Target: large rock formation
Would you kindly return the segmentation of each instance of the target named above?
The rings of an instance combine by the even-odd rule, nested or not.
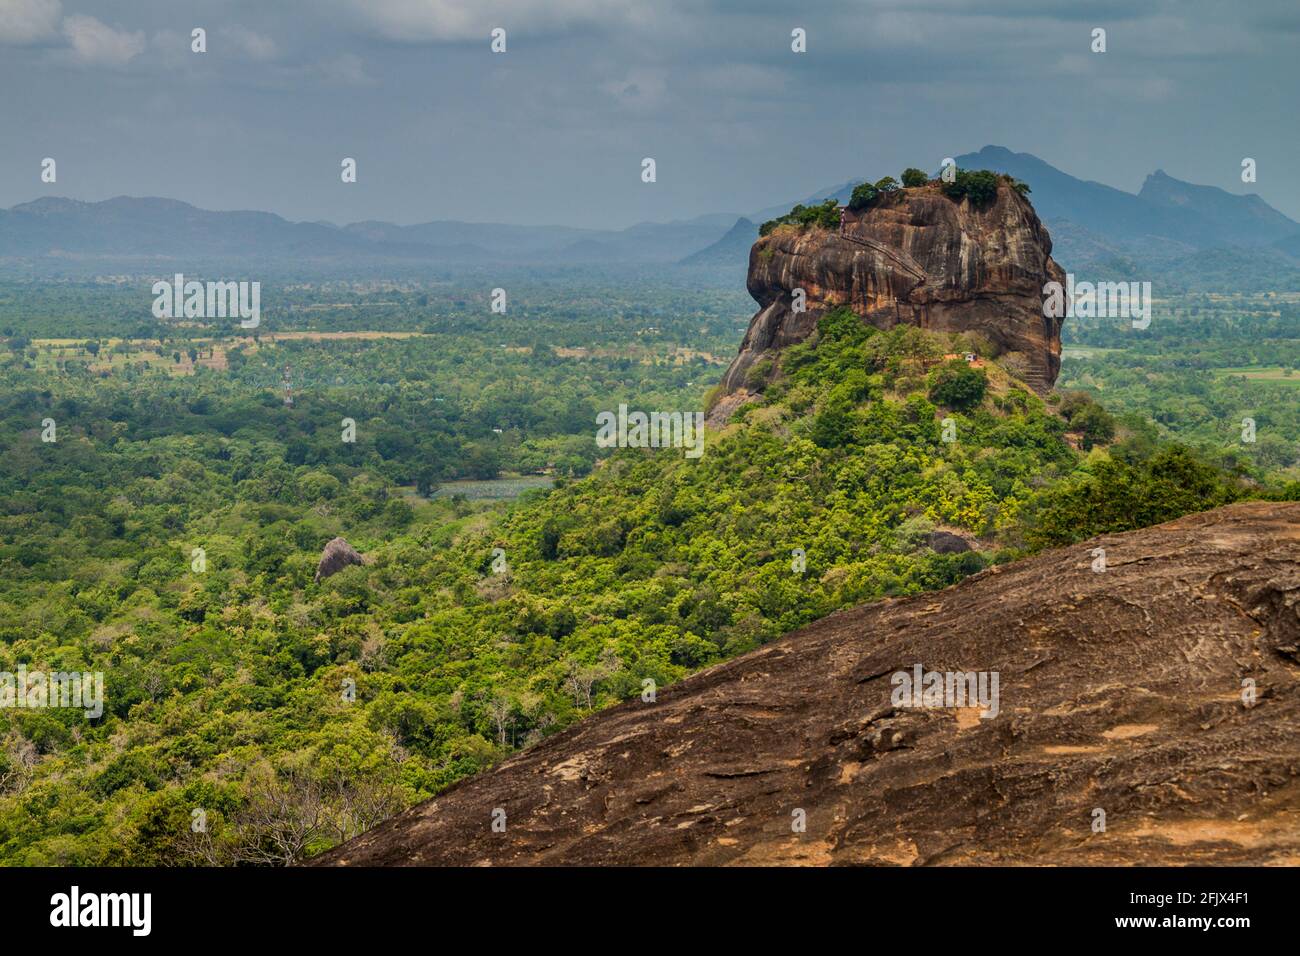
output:
[[[942,592],[882,602],[833,615],[760,649],[659,691],[657,702],[631,701],[600,713],[325,854],[319,862],[341,865],[616,864],[1208,864],[1300,863],[1300,504],[1245,503],[1131,533],[1107,536],[979,573]],[[893,676],[919,666],[930,672],[998,672],[998,713],[984,720],[978,707],[898,705]],[[1093,571],[1097,547],[1105,548],[1106,570]]]
[[[315,581],[319,582],[342,570],[347,566],[364,564],[364,559],[343,537],[336,537],[328,542],[322,553],[315,576]]]
[[[750,255],[747,288],[759,304],[737,356],[723,379],[724,395],[744,388],[747,374],[758,359],[808,337],[826,310],[847,304],[867,322],[883,330],[905,322],[932,331],[979,333],[1002,355],[1013,356],[1015,369],[1031,387],[1043,392],[1055,382],[1060,366],[1060,319],[1044,318],[1042,288],[1050,280],[1064,282],[1064,273],[1051,258],[1051,240],[1028,200],[1003,180],[994,201],[982,206],[949,199],[935,182],[882,197],[860,215],[848,210],[843,233],[816,228],[780,227],[753,245]],[[792,308],[792,293],[797,287],[805,290],[807,310],[798,314]]]

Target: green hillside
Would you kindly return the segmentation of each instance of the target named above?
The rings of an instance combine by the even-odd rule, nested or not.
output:
[[[3,410],[13,442],[0,460],[3,496],[0,670],[104,670],[107,708],[98,720],[60,709],[7,710],[0,766],[0,861],[11,864],[284,863],[313,854],[605,705],[652,690],[846,605],[937,588],[1036,547],[1221,504],[1247,492],[1224,474],[1113,420],[1089,400],[1047,405],[990,362],[977,369],[943,357],[974,346],[909,328],[876,333],[845,310],[823,318],[817,336],[783,353],[779,377],[690,460],[676,448],[619,450],[588,476],[529,493],[512,506],[410,497],[374,470],[337,460],[287,465],[295,431],[282,427],[167,434],[155,417],[139,441],[123,437],[141,408],[124,401],[83,401],[77,431],[44,445],[33,427],[33,407],[53,407],[58,395],[18,394]],[[369,559],[318,584],[312,579],[321,546],[337,533],[347,536]],[[215,391],[204,419],[231,414]],[[972,549],[940,554],[933,545],[959,539]],[[195,546],[205,548],[205,569],[193,570]]]

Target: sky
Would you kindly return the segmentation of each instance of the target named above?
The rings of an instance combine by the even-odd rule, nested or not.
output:
[[[1300,181],[1292,174],[1300,143],[1294,98],[1300,83],[1300,5],[1293,0],[1139,0],[1089,3],[1060,0],[148,0],[0,0],[0,208],[51,194],[92,201],[120,195],[169,197],[211,209],[264,209],[295,220],[421,222],[440,219],[614,228],[712,213],[752,213],[852,179],[880,178],[994,144],[1036,155],[1069,173],[1135,192],[1151,171],[1260,196],[1300,220]],[[357,160],[357,182],[341,182],[342,159]],[[1258,182],[1241,183],[1241,162],[1256,160]],[[193,29],[206,30],[207,53],[191,52]],[[41,182],[41,162],[55,158],[57,182]],[[654,158],[656,182],[642,182],[642,160]],[[806,31],[806,53],[791,50],[794,29]],[[1106,30],[1106,52],[1091,51],[1097,28]],[[490,49],[496,28],[505,30],[505,53]]]

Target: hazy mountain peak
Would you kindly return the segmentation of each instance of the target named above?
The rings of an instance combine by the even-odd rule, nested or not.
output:
[[[1265,244],[1300,231],[1300,225],[1269,205],[1256,194],[1236,194],[1216,186],[1195,184],[1178,179],[1159,169],[1146,178],[1137,198],[1158,206],[1189,210],[1213,223],[1222,241],[1243,244]]]
[[[61,213],[88,208],[91,204],[86,202],[65,197],[47,196],[13,206],[10,211],[41,215]]]
[[[743,216],[738,218],[728,231],[715,242],[680,261],[684,265],[733,265],[738,269],[743,267],[747,260],[750,247],[758,237],[759,226],[749,218]]]

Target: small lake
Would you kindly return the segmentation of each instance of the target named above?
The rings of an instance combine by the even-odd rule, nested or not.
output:
[[[549,488],[553,486],[554,478],[546,476],[523,476],[519,477],[485,480],[461,480],[442,483],[431,497],[449,497],[455,495],[461,495],[469,500],[498,500],[513,499],[528,491],[540,488]]]

